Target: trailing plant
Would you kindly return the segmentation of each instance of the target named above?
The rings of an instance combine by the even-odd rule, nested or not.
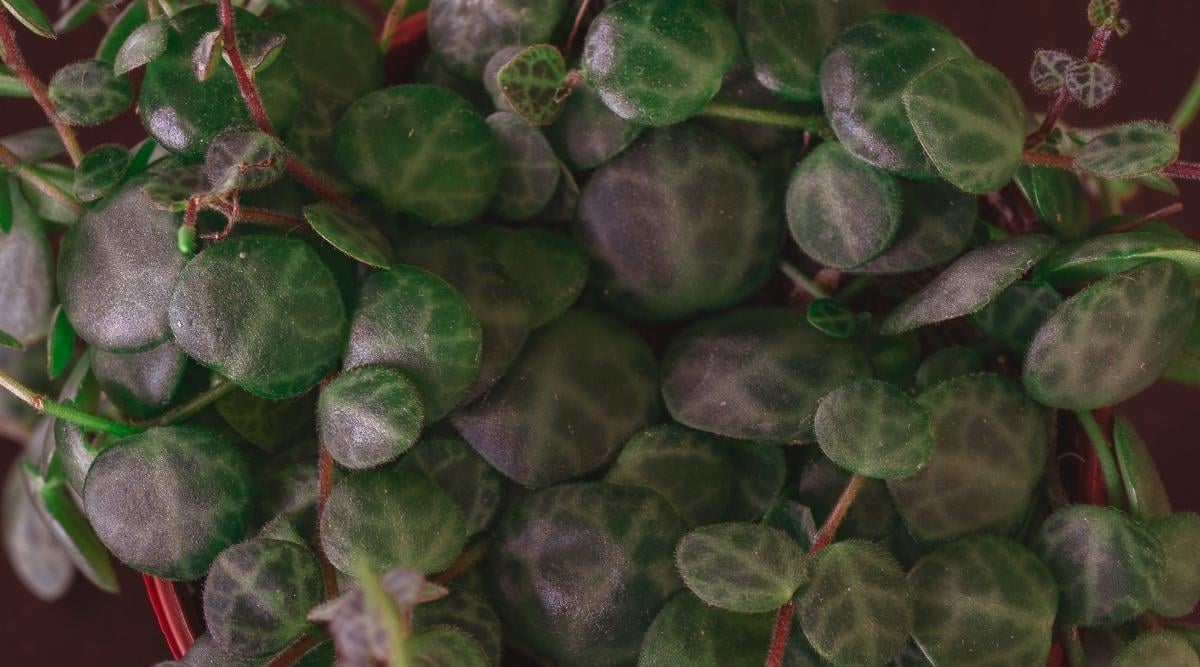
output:
[[[1142,187],[1177,194],[1177,180],[1200,180],[1200,165],[1179,159],[1179,136],[1200,108],[1200,79],[1169,124],[1142,120],[1094,130],[1063,121],[1114,96],[1120,76],[1104,56],[1132,28],[1115,0],[1091,0],[1087,49],[1032,53],[1030,81],[1051,100],[1045,114],[1028,112],[1010,81],[931,17],[888,12],[881,0],[442,0],[384,3],[140,0],[82,0],[52,23],[32,0],[0,0],[0,95],[33,98],[49,125],[0,140],[0,344],[31,353],[3,355],[4,435],[26,447],[4,486],[4,546],[20,578],[42,599],[61,597],[77,571],[107,591],[117,588],[113,557],[152,582],[202,581],[203,635],[173,647],[183,664],[494,665],[521,658],[576,665],[1088,665],[1200,665],[1200,631],[1179,622],[1200,600],[1200,516],[1173,510],[1146,443],[1112,408],[1161,378],[1200,385],[1199,245],[1169,225],[1180,206],[1125,214],[1121,208]],[[23,41],[61,35],[102,16],[109,28],[95,55],[39,81],[21,52]],[[85,147],[74,132],[124,114],[135,101],[145,141]],[[429,54],[409,48],[425,29]]]

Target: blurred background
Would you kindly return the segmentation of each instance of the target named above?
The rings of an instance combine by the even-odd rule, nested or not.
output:
[[[140,576],[122,569],[120,595],[105,595],[78,578],[66,598],[52,605],[37,601],[20,584],[0,554],[0,645],[4,645],[5,665],[147,665],[170,658],[146,598]],[[1087,111],[1072,107],[1064,118],[1072,124],[1093,126],[1133,119],[1168,119],[1200,67],[1196,30],[1200,27],[1200,3],[1193,0],[1126,2],[1122,13],[1132,21],[1133,31],[1125,38],[1115,38],[1104,57],[1122,72],[1121,88],[1115,99],[1101,109]],[[1091,30],[1084,17],[1087,0],[887,0],[892,10],[925,13],[938,19],[960,36],[980,56],[1010,76],[1032,111],[1044,110],[1050,99],[1034,93],[1026,75],[1035,48],[1052,48],[1084,53]],[[1200,511],[1200,488],[1195,450],[1200,433],[1200,389],[1160,383],[1117,409],[1131,419],[1150,446],[1177,510]],[[61,65],[92,56],[105,24],[94,20],[85,27],[58,41],[42,40],[21,29],[18,38],[34,71],[46,82]],[[31,100],[0,99],[0,136],[46,124],[39,110]],[[86,148],[107,141],[132,142],[144,136],[132,111],[113,123],[79,131]],[[1200,182],[1180,182],[1185,212],[1171,221],[1186,234],[1200,239]],[[1164,195],[1148,193],[1129,203],[1128,212],[1151,212],[1171,200]],[[1182,139],[1183,159],[1200,160],[1200,123]],[[19,452],[15,446],[0,442],[0,471]],[[59,15],[57,0],[39,0],[51,18]]]

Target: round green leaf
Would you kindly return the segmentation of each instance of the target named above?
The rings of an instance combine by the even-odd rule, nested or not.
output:
[[[884,319],[880,327],[882,334],[896,334],[977,312],[1028,271],[1054,247],[1055,241],[1050,237],[1038,234],[1029,234],[993,243],[965,254],[940,273],[920,290],[905,300]]]
[[[879,479],[865,478],[854,502],[850,507],[835,536],[838,539],[851,539],[880,540],[892,534],[900,521],[885,483]],[[811,510],[816,525],[823,524],[850,481],[851,473],[839,467],[823,455],[817,454],[801,471],[795,488],[797,500]]]
[[[976,198],[942,182],[903,181],[901,185],[902,214],[900,228],[888,249],[875,259],[855,268],[856,272],[871,274],[892,274],[913,272],[929,268],[953,259],[967,248],[978,221]]]
[[[413,445],[420,435],[423,425],[423,408],[418,390],[404,374],[387,366],[360,366],[340,374],[322,390],[317,410],[318,432],[321,444],[338,463],[352,469],[370,468],[394,460]]]
[[[1153,229],[1141,229],[1125,233],[1105,234],[1061,246],[1040,263],[1034,273],[1034,277],[1056,286],[1073,286],[1100,279],[1110,274],[1132,269],[1152,259],[1169,259],[1183,267],[1190,278],[1200,277],[1200,242],[1175,234],[1169,234]]]
[[[1076,157],[1075,166],[1083,171],[1105,178],[1131,178],[1155,172],[1174,161],[1179,155],[1179,136],[1177,131],[1164,123],[1152,121],[1138,121],[1113,127],[1095,136],[1082,147]]]
[[[870,374],[866,355],[854,342],[827,337],[809,325],[803,314],[779,308],[745,308],[697,323],[677,336],[668,347],[663,360],[662,393],[668,410],[676,421],[700,430],[742,439],[792,443],[813,440],[813,419],[819,399],[828,391],[856,377]]]
[[[993,664],[1033,667],[1045,665],[1051,646],[1058,603],[1057,589],[1051,573],[1033,553],[1015,541],[994,536],[980,535],[961,539],[939,548],[921,559],[907,575],[914,602],[913,636],[933,664],[955,665],[976,663],[984,656]]]
[[[544,125],[554,122],[562,112],[563,102],[560,92],[567,74],[566,64],[557,48],[548,44],[538,44],[521,50],[512,56],[496,73],[496,83],[511,109],[521,116],[528,124]]]
[[[310,168],[332,188],[343,195],[354,191],[336,165],[334,141],[334,127],[352,102],[332,95],[324,95],[309,98],[298,113],[292,125],[284,135],[286,145],[292,154]]]
[[[1200,599],[1200,569],[1196,568],[1196,554],[1200,552],[1200,516],[1190,512],[1181,512],[1156,520],[1149,524],[1149,529],[1161,544],[1165,558],[1165,567],[1163,577],[1157,587],[1157,594],[1152,605],[1152,612],[1167,617],[1181,617],[1191,613]]]
[[[988,336],[1023,355],[1033,338],[1046,319],[1063,303],[1063,297],[1053,288],[1041,282],[1016,282],[1008,287],[983,308],[972,314],[972,322]]]
[[[658,412],[656,363],[650,348],[630,330],[613,320],[583,311],[571,311],[533,334],[512,368],[481,401],[452,417],[455,428],[488,462],[507,477],[526,486],[540,487],[578,477],[611,462],[626,439],[655,420]]]
[[[768,184],[747,156],[721,137],[695,126],[682,125],[648,131],[634,146],[596,171],[584,186],[578,208],[576,224],[577,238],[594,261],[594,281],[604,297],[629,314],[645,319],[671,319],[736,304],[758,289],[770,277],[779,245],[779,214]]]
[[[166,49],[146,66],[137,107],[140,118],[147,131],[164,148],[192,162],[202,161],[211,139],[220,132],[236,127],[248,129],[254,126],[231,68],[222,64],[206,80],[198,81],[193,70],[192,55],[201,39],[219,27],[216,5],[206,4],[180,10],[170,18],[171,32]],[[272,125],[278,132],[287,132],[301,104],[301,91],[289,55],[284,53],[269,67],[255,74],[255,82]],[[234,7],[234,19],[239,33],[265,30],[262,20],[245,10]]]
[[[431,423],[444,417],[464,396],[478,373],[482,335],[479,321],[461,294],[437,276],[415,267],[398,265],[389,270],[377,271],[368,276],[362,285],[353,317],[344,362],[347,369],[368,364],[390,364],[405,372],[420,391],[427,421]]]
[[[448,438],[438,438],[420,441],[399,464],[400,469],[417,471],[426,476],[450,496],[461,512],[468,534],[473,535],[486,529],[498,511],[505,494],[505,479],[466,443],[461,440]]]
[[[309,246],[300,240],[261,236],[245,236],[211,246],[191,260],[181,273],[169,307],[170,326],[180,347],[198,362],[215,370],[256,396],[274,399],[293,397],[311,388],[334,367],[345,340],[346,319],[343,303],[333,276]]]
[[[1165,565],[1164,551],[1152,532],[1115,509],[1084,505],[1071,505],[1058,510],[1043,523],[1035,538],[1033,547],[1050,569],[1059,585],[1059,617],[1061,622],[1089,626],[1111,626],[1131,620],[1151,606],[1155,600]]]
[[[26,180],[18,179],[22,195],[38,217],[46,221],[69,225],[73,224],[81,215],[58,199],[47,195],[33,186]],[[66,192],[71,192],[74,184],[74,170],[67,165],[54,162],[44,162],[36,165],[27,165],[27,169]]]
[[[1026,121],[1023,104],[1017,92],[1002,73],[983,61],[972,57],[961,57],[945,61],[927,70],[908,85],[902,95],[904,106],[918,139],[941,176],[964,191],[980,194],[997,190],[1007,183],[1020,165],[1024,142]]]
[[[500,176],[498,146],[487,123],[474,111],[466,100],[447,90],[424,85],[403,85],[376,91],[358,99],[341,118],[334,135],[336,161],[350,181],[379,200],[390,211],[412,215],[431,226],[460,225],[481,214],[496,192]]]
[[[609,109],[594,90],[584,80],[575,84],[565,103],[561,117],[546,129],[546,135],[562,159],[574,168],[582,170],[595,168],[614,157],[626,148],[640,135],[645,126],[626,120]]]
[[[1131,516],[1143,521],[1151,521],[1166,517],[1171,514],[1171,506],[1166,489],[1148,447],[1129,421],[1118,415],[1113,422],[1113,441],[1120,474],[1128,501]]]
[[[310,609],[323,599],[322,573],[316,557],[303,545],[280,540],[256,538],[232,546],[220,553],[214,561],[205,582],[203,594],[203,608],[206,628],[218,645],[234,655],[250,657],[272,653],[286,647],[308,627],[307,616]]]
[[[782,447],[767,443],[725,439],[724,443],[729,451],[733,477],[730,507],[724,519],[731,521],[758,521],[774,501],[785,481],[787,468]]]
[[[756,614],[735,613],[706,604],[687,591],[681,591],[671,598],[658,614],[643,639],[638,663],[639,667],[674,667],[687,664],[697,667],[760,667],[765,661],[773,627],[775,614],[768,612]]]
[[[471,401],[481,395],[506,372],[525,343],[530,330],[530,306],[520,288],[508,275],[486,239],[456,230],[432,230],[408,238],[398,253],[402,262],[425,269],[440,277],[461,293],[479,320],[482,331],[482,349],[479,361],[479,371],[463,402]]]
[[[131,181],[93,208],[68,230],[62,241],[58,269],[58,286],[63,305],[79,336],[97,348],[118,352],[142,351],[158,345],[171,335],[167,313],[171,292],[187,258],[178,252],[176,240],[177,215],[154,208],[147,195],[148,182],[145,177]]]
[[[825,395],[818,404],[814,418],[814,425],[818,443],[825,455],[841,467],[867,477],[883,479],[901,479],[913,475],[924,466],[930,455],[934,443],[929,416],[923,407],[897,387],[879,380],[862,380],[841,386]]]
[[[737,22],[757,79],[766,88],[788,98],[817,103],[820,99],[818,69],[830,44],[847,27],[870,16],[888,11],[882,0],[854,0],[826,3],[821,0],[749,0],[737,4]]]
[[[166,51],[169,37],[170,25],[167,17],[160,17],[140,24],[132,31],[120,46],[113,61],[113,70],[116,75],[120,76],[147,64]]]
[[[1159,629],[1143,634],[1122,649],[1113,662],[1113,667],[1200,667],[1200,656],[1184,635],[1168,630]]]
[[[865,20],[843,31],[833,44],[821,67],[821,90],[826,114],[839,140],[852,155],[878,167],[913,177],[930,177],[936,174],[908,117],[901,96],[912,81],[942,61],[970,55],[965,46],[945,27],[929,18],[913,14],[886,13]]]
[[[1088,410],[1114,404],[1136,394],[1156,380],[1183,346],[1195,312],[1195,297],[1184,270],[1172,261],[1157,260],[1106,278],[1081,291],[1063,304],[1046,320],[1030,344],[1023,370],[1025,387],[1034,398],[1049,406],[1078,410]]]
[[[10,196],[12,205],[12,227],[6,234],[0,234],[0,329],[16,341],[15,347],[32,345],[46,336],[54,291],[53,273],[54,265],[42,222],[29,207],[15,180],[0,180],[0,188],[4,188]],[[68,241],[64,239],[59,257],[60,266],[73,260],[67,254]],[[67,287],[60,281],[58,289],[61,300],[67,300]],[[93,276],[93,280],[103,282],[106,276],[101,274]]]
[[[583,47],[583,71],[589,82],[609,108],[620,117],[645,125],[669,125],[683,121],[701,109],[719,90],[723,76],[736,63],[740,50],[739,38],[733,23],[721,8],[706,0],[644,0],[634,3],[613,3],[593,20]]]
[[[488,601],[479,595],[461,587],[451,586],[447,595],[437,600],[420,604],[413,610],[412,621],[415,630],[424,630],[442,626],[452,626],[465,632],[478,642],[488,659],[488,664],[499,667],[503,650],[501,622],[496,612]]]
[[[923,361],[917,370],[915,379],[917,388],[922,391],[930,389],[945,381],[962,376],[979,373],[984,371],[983,363],[978,353],[973,348],[962,346],[952,346],[937,350],[931,354]]]
[[[335,486],[320,517],[319,535],[322,549],[332,565],[343,572],[349,572],[354,558],[365,557],[380,571],[400,566],[417,569],[427,574],[443,570],[451,564],[463,549],[467,536],[461,515],[449,496],[423,475],[401,470],[393,467],[356,473]]]
[[[478,82],[489,58],[495,53],[506,47],[546,42],[550,39],[556,26],[564,16],[567,2],[562,0],[436,0],[430,3],[427,28],[430,48],[440,62],[458,76]]]
[[[160,427],[114,442],[96,457],[86,478],[83,497],[86,511],[100,540],[121,561],[132,568],[164,578],[189,580],[202,577],[217,554],[244,536],[251,509],[251,482],[248,467],[240,451],[210,430],[193,427]]]
[[[91,353],[92,370],[106,396],[126,415],[135,419],[148,419],[162,413],[170,406],[180,387],[186,366],[187,357],[173,340],[168,340],[144,352],[132,353],[114,353],[92,348]]]
[[[125,147],[118,144],[107,144],[91,149],[76,168],[73,191],[78,199],[85,202],[90,202],[100,199],[115,189],[124,179],[130,164],[130,153]]]
[[[758,524],[742,523],[726,523],[692,530],[680,540],[675,553],[676,565],[686,586],[705,603],[734,612],[751,613],[770,611],[789,601],[804,579],[804,549],[783,531]]]
[[[523,220],[533,217],[547,205],[557,189],[560,176],[559,162],[549,143],[539,130],[517,114],[510,112],[497,112],[486,119],[499,147],[500,155],[500,181],[494,198],[490,204],[490,209],[501,217],[513,220]]]
[[[661,605],[682,585],[672,562],[673,549],[684,529],[666,501],[652,491],[635,487],[600,483],[561,485],[533,493],[515,505],[499,526],[487,564],[495,593],[493,598],[501,617],[517,639],[542,655],[564,663],[619,664],[634,661],[641,640]]]
[[[1049,423],[1046,413],[1009,381],[995,374],[966,375],[938,384],[917,399],[930,415],[935,440],[933,452],[925,467],[913,477],[887,482],[899,513],[914,537],[923,542],[942,541],[973,532],[1012,533],[1023,519],[1044,470],[1049,444]]]
[[[328,202],[319,202],[304,207],[303,212],[305,218],[316,232],[330,244],[350,257],[363,263],[375,267],[386,267],[393,262],[393,253],[390,241],[375,223],[363,216]]]
[[[912,602],[904,573],[892,555],[876,544],[859,540],[850,540],[833,544],[819,553],[811,562],[809,574],[796,599],[796,612],[805,635],[813,647],[824,658],[839,664],[882,664],[903,651],[914,620]]]
[[[536,329],[552,321],[561,315],[578,299],[584,288],[588,275],[588,258],[573,238],[564,233],[542,229],[510,229],[488,224],[469,229],[471,233],[478,235],[488,243],[492,253],[499,260],[508,276],[516,285],[529,303],[530,313],[529,327]]]
[[[820,263],[833,268],[848,269],[858,266],[880,255],[890,244],[901,224],[900,187],[895,178],[853,157],[835,141],[820,146],[803,160],[792,175],[787,192],[786,207],[787,219],[792,236],[804,252]]]
[[[287,40],[285,49],[294,64],[296,75],[305,92],[314,96],[334,96],[350,102],[380,87],[384,79],[383,57],[377,40],[366,23],[362,19],[339,6],[324,4],[303,4],[272,15],[267,22],[268,28],[284,35]]]

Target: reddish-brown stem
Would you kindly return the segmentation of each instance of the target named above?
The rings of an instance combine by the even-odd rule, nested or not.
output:
[[[59,116],[45,86],[36,76],[28,66],[17,42],[14,30],[6,12],[0,10],[0,44],[3,44],[5,59],[12,71],[20,77],[57,132],[73,164],[78,165],[84,154],[80,144],[72,129]]]
[[[1141,216],[1136,219],[1126,223],[1112,227],[1106,230],[1105,233],[1118,233],[1132,230],[1152,221],[1162,219],[1180,213],[1184,210],[1184,205],[1180,202],[1176,202]]]
[[[332,489],[333,473],[334,466],[332,458],[327,449],[323,445],[320,449],[318,468],[318,488],[317,511],[318,527]],[[324,554],[323,550],[319,550],[320,560],[324,577],[326,599],[334,599],[339,595],[336,573],[333,567]]]
[[[302,657],[319,643],[317,637],[312,634],[305,634],[298,639],[267,663],[267,667],[289,667]]]
[[[435,575],[433,581],[441,585],[447,585],[481,559],[485,554],[489,545],[485,542],[477,542],[465,550],[454,563],[445,570]]]
[[[251,207],[241,207],[240,210],[239,220],[244,221],[290,228],[304,227],[308,224],[306,220],[266,209]]]
[[[836,534],[865,481],[864,477],[855,473],[849,481],[826,520],[814,538],[805,558],[810,560],[831,544]],[[765,667],[781,667],[791,626],[791,619],[794,612],[794,603],[790,601],[780,607],[778,611]]]
[[[1071,98],[1069,91],[1064,84],[1047,112],[1041,125],[1026,138],[1025,148],[1033,148],[1046,139],[1054,128],[1062,114],[1070,104]],[[1089,62],[1095,62],[1102,56],[1114,32],[1111,28],[1101,27],[1095,29],[1090,40],[1086,58]]]
[[[1070,170],[1077,170],[1075,158],[1068,156],[1050,153],[1031,151],[1026,150],[1022,156],[1022,161],[1028,165],[1053,167]],[[1159,173],[1168,177],[1186,180],[1200,180],[1200,163],[1177,161],[1161,169]]]
[[[392,42],[407,4],[407,0],[394,0],[385,17],[379,40],[382,49],[386,53],[390,50]]]
[[[287,171],[298,181],[310,190],[324,199],[349,210],[356,210],[355,206],[347,199],[323,181],[304,164],[289,152],[287,157],[286,166]]]
[[[569,57],[572,51],[577,35],[590,4],[590,0],[583,0],[573,22],[571,30],[563,48],[564,57]]]
[[[74,197],[56,184],[43,176],[36,170],[21,161],[20,157],[14,153],[6,146],[0,143],[0,164],[14,175],[47,196],[54,199],[78,216],[83,214],[87,209]]]

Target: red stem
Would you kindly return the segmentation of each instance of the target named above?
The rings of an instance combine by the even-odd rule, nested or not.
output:
[[[572,51],[577,35],[590,4],[589,0],[584,0],[581,4],[572,24],[572,28],[566,41],[562,52],[565,57],[569,57]]]
[[[1179,213],[1184,210],[1184,205],[1180,202],[1176,202],[1141,216],[1134,220],[1105,230],[1105,233],[1118,233],[1133,230],[1149,222],[1162,219]]]
[[[1022,156],[1022,160],[1026,165],[1052,167],[1070,170],[1077,170],[1075,158],[1063,155],[1025,150]],[[1165,176],[1186,180],[1200,180],[1200,163],[1177,161],[1161,169],[1159,173]]]
[[[1041,125],[1031,134],[1026,138],[1025,148],[1032,148],[1038,145],[1047,138],[1070,103],[1071,99],[1069,91],[1064,84],[1047,112]],[[1090,62],[1096,62],[1102,56],[1114,32],[1111,28],[1101,27],[1095,29],[1090,40],[1086,58]]]
[[[769,652],[765,663],[766,667],[781,667],[784,657],[792,619],[794,611],[794,601],[789,601],[779,608],[772,635]]]
[[[57,132],[73,164],[77,166],[83,157],[84,153],[73,130],[59,117],[44,85],[30,69],[17,42],[15,33],[6,11],[0,11],[0,44],[3,44],[7,64],[22,80]]]
[[[318,527],[332,489],[333,467],[333,460],[325,447],[321,446],[318,468],[318,490],[317,511]],[[324,554],[323,550],[318,549],[324,578],[326,600],[335,598],[339,595],[336,573],[333,567]]]
[[[289,667],[302,657],[310,650],[318,644],[317,638],[311,634],[305,634],[298,639],[267,663],[267,667]]]

